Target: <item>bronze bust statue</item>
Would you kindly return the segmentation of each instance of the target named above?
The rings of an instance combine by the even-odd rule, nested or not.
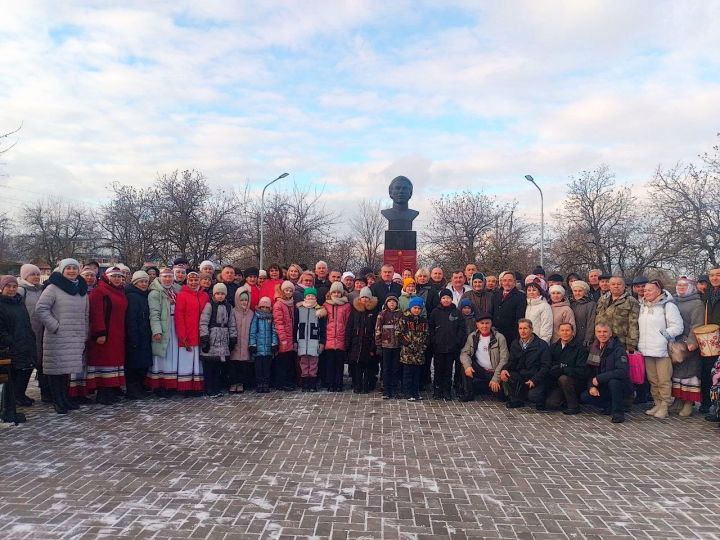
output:
[[[381,213],[388,221],[388,230],[404,231],[408,231],[412,230],[412,222],[419,214],[419,212],[408,208],[408,201],[412,197],[413,189],[412,183],[406,176],[398,176],[392,180],[389,186],[389,195],[393,202],[392,208],[382,210]]]

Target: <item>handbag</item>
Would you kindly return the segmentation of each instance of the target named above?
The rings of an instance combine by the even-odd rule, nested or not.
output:
[[[644,384],[645,380],[645,364],[643,355],[639,352],[636,352],[627,354],[628,360],[630,383],[637,385]]]
[[[685,360],[690,356],[690,351],[688,350],[687,343],[683,341],[670,341],[668,344],[668,354],[673,364],[677,364],[681,363]]]
[[[673,364],[677,364],[681,363],[689,357],[690,353],[686,342],[680,338],[680,340],[674,339],[668,341],[668,354]],[[666,326],[667,328],[667,304],[663,307]]]

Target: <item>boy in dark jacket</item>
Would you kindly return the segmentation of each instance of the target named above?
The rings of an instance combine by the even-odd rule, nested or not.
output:
[[[461,317],[459,310],[454,306],[452,292],[444,288],[440,293],[440,305],[433,310],[428,320],[431,343],[434,351],[434,384],[433,399],[452,400],[451,386],[453,366],[458,359],[460,350],[464,343],[465,331],[465,324]]]
[[[348,321],[346,333],[346,350],[348,350],[348,360],[352,378],[354,393],[368,393],[375,388],[377,368],[377,352],[375,342],[375,333],[377,314],[376,310],[378,299],[372,295],[370,288],[364,286],[353,302],[353,310]]]
[[[545,393],[548,374],[551,362],[549,347],[547,343],[534,334],[532,322],[528,319],[523,318],[518,321],[518,337],[510,346],[508,363],[501,373],[501,381],[508,383],[508,390],[510,401],[505,405],[509,408],[523,407],[525,399],[536,404],[537,410],[545,410]]]
[[[399,309],[397,297],[391,295],[386,298],[384,306],[377,319],[375,330],[375,339],[376,349],[381,350],[382,362],[383,392],[383,399],[392,399],[398,394],[401,381],[400,348],[397,332],[402,314]]]
[[[579,398],[587,378],[587,361],[588,351],[582,344],[580,338],[575,338],[574,329],[572,323],[561,323],[558,330],[559,340],[552,344],[550,348],[551,356],[551,365],[549,379],[549,391],[546,401],[547,408],[558,409],[564,404],[566,404],[563,414],[572,415],[580,413]]]
[[[250,325],[249,344],[248,348],[255,361],[256,388],[258,393],[269,393],[272,360],[278,351],[279,338],[275,327],[271,310],[272,305],[269,297],[262,297],[258,302],[256,310]]]
[[[425,359],[425,352],[429,339],[427,319],[421,315],[424,305],[422,298],[416,297],[409,300],[409,311],[402,315],[397,333],[401,346],[400,362],[403,366],[403,390],[409,401],[417,401],[421,399],[419,394],[420,388],[420,378]]]
[[[589,370],[587,390],[582,393],[581,402],[603,408],[611,414],[613,423],[621,423],[625,421],[624,410],[624,399],[633,394],[632,385],[629,378],[629,371],[626,351],[619,339],[613,336],[609,324],[599,323],[595,325],[596,341],[592,346],[588,358],[588,366]]]

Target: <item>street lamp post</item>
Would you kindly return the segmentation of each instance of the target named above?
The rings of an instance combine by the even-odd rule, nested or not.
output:
[[[538,190],[540,194],[541,204],[541,233],[540,256],[540,266],[544,268],[544,204],[543,193],[541,189],[535,181],[531,175],[525,175],[525,179],[533,184]]]
[[[263,260],[264,238],[264,197],[266,189],[271,185],[277,181],[288,176],[290,174],[286,172],[282,174],[270,182],[265,185],[262,191],[261,197],[260,218],[259,228],[260,236],[259,261],[259,268],[263,270]]]

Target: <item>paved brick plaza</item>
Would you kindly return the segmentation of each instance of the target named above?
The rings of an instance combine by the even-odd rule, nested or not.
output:
[[[624,425],[611,425],[607,418],[590,413],[571,418],[524,409],[510,411],[500,404],[382,401],[378,395],[275,393],[259,396],[254,393],[214,400],[208,398],[159,400],[86,407],[64,418],[37,404],[26,426],[0,428],[0,538],[334,538],[718,538],[720,431],[700,418],[657,421],[635,411]]]

